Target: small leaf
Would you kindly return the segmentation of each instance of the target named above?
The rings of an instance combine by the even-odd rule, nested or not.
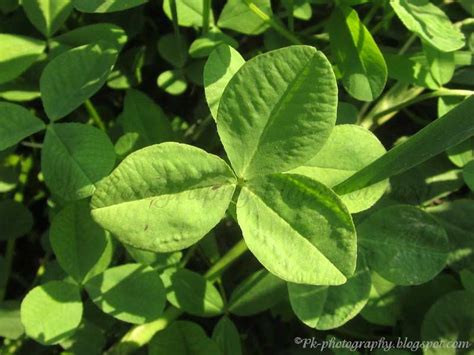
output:
[[[267,269],[278,277],[290,282],[314,285],[339,285],[345,283],[348,277],[353,274],[356,266],[356,235],[351,216],[339,198],[326,186],[305,176],[293,174],[275,174],[249,181],[242,189],[237,204],[237,218],[248,248]]]
[[[176,143],[163,143],[145,148],[131,154],[106,178],[99,183],[92,200],[93,218],[106,229],[110,231],[124,243],[142,249],[158,252],[166,252],[184,249],[197,242],[215,226],[223,216],[229,204],[235,188],[236,180],[231,170],[223,160],[194,147]]]
[[[452,24],[448,17],[443,11],[428,0],[391,0],[390,5],[403,23],[409,30],[413,32],[439,50],[445,52],[451,52],[462,48],[465,44],[464,36],[460,30]]]
[[[148,0],[73,0],[74,7],[79,11],[83,12],[92,13],[103,13],[121,11],[129,9],[134,7],[139,6],[148,2]]]
[[[209,56],[204,68],[204,80],[205,94],[207,102],[213,118],[216,120],[217,116],[219,103],[225,88],[235,74],[245,62],[245,61],[239,53],[238,51],[227,45],[222,44],[215,49]]]
[[[449,249],[446,231],[438,222],[427,213],[415,207],[406,205],[397,205],[388,207],[377,211],[365,219],[358,227],[358,241],[366,257],[369,267],[387,280],[399,285],[417,285],[428,281],[435,277],[444,267],[446,263]]]
[[[367,267],[363,263],[358,265],[356,272],[349,278],[345,284],[338,286],[316,286],[288,283],[288,289],[291,305],[298,318],[309,327],[317,329],[324,330],[336,328],[344,324],[357,315],[362,309],[368,301],[371,287],[371,280],[370,273]],[[363,259],[359,257],[359,262]]]
[[[247,1],[245,0],[227,0],[227,1],[220,15],[217,23],[218,27],[233,30],[244,34],[253,35],[257,35],[263,33],[270,25],[251,10]],[[251,5],[261,10],[266,15],[270,17],[273,16],[271,4],[270,0],[252,0]]]
[[[128,90],[125,98],[124,109],[118,120],[125,133],[137,133],[139,136],[138,140],[134,146],[136,148],[140,148],[161,142],[168,141],[173,139],[173,133],[170,122],[160,107],[145,94],[137,90]]]
[[[452,79],[455,69],[454,53],[450,52],[443,52],[422,40],[423,44],[423,50],[425,54],[427,61],[428,67],[433,78],[440,88],[441,87]]]
[[[236,48],[238,47],[238,42],[231,37],[227,35],[220,31],[217,27],[213,27],[207,34],[200,37],[193,41],[189,49],[189,53],[192,58],[203,58],[208,57],[211,52],[216,48],[223,44]]]
[[[0,216],[2,216],[0,220],[0,241],[18,238],[30,232],[33,226],[33,217],[30,211],[22,204],[13,200],[2,200],[0,203]]]
[[[48,64],[44,70],[40,80],[40,87],[44,108],[49,118],[53,121],[57,120],[69,114],[77,108],[93,95],[102,87],[114,65],[117,58],[118,52],[114,45],[103,41],[96,43],[83,46],[72,49],[56,57]],[[79,68],[87,68],[87,70],[79,70]]]
[[[333,12],[328,24],[331,48],[335,57],[336,62],[343,75],[342,82],[345,88],[351,96],[359,100],[366,101],[373,101],[383,92],[387,78],[387,67],[383,57],[376,43],[367,29],[359,19],[357,12],[350,8],[342,7],[337,7]]]
[[[47,345],[56,344],[70,337],[76,330],[80,324],[82,318],[83,306],[81,301],[79,289],[76,285],[62,281],[52,281],[33,288],[24,298],[21,305],[21,320],[24,326],[27,335],[42,344]]]
[[[217,119],[218,132],[231,163],[239,177],[246,178],[278,172],[286,171],[301,165],[312,157],[322,148],[335,124],[337,107],[337,86],[331,65],[323,54],[310,46],[291,46],[257,56],[245,63],[229,82],[220,101]]]
[[[67,350],[66,354],[83,355],[95,355],[103,354],[103,350],[106,344],[106,339],[102,329],[92,323],[92,322],[87,321],[82,323],[73,336],[64,341],[60,343],[61,347]]]
[[[135,324],[141,324],[153,321],[160,317],[163,311],[166,299],[165,294],[165,289],[157,271],[150,267],[139,264],[127,264],[111,268],[89,280],[85,286],[89,295],[96,305],[104,312],[122,321]]]
[[[321,150],[311,159],[302,166],[290,171],[292,173],[304,175],[323,183],[329,187],[335,186],[386,153],[386,150],[374,134],[367,130],[359,126],[353,125],[337,125],[328,140]],[[339,196],[351,213],[355,213],[368,209],[380,199],[388,186],[388,179],[371,186],[345,195]]]
[[[212,335],[212,339],[216,342],[219,347],[221,351],[221,355],[241,355],[242,353],[240,336],[238,330],[234,324],[227,316],[223,316],[216,325],[213,331]]]
[[[158,51],[161,57],[167,61],[168,63],[177,68],[183,68],[188,58],[188,54],[187,52],[188,44],[183,36],[181,36],[179,41],[174,33],[162,35],[158,41]]]
[[[286,285],[284,281],[270,273],[265,269],[261,269],[248,277],[235,288],[231,296],[228,307],[230,312],[239,316],[250,316],[264,311],[270,308],[287,297]]]
[[[45,48],[45,43],[36,39],[17,35],[0,33],[0,84],[5,83],[17,78],[31,66],[42,54]]]
[[[115,154],[113,146],[106,134],[98,129],[84,124],[77,123],[49,124],[43,147],[41,161],[41,168],[46,183],[52,191],[67,200],[77,200],[90,196],[94,191],[96,183],[111,171],[115,163]]]
[[[27,110],[21,106],[4,102],[0,102],[0,151],[4,150],[18,143],[25,138],[46,128],[44,123]]]
[[[58,261],[63,269],[79,283],[83,283],[92,277],[104,271],[111,262],[113,254],[113,247],[111,237],[91,219],[88,201],[82,200],[67,206],[58,213],[54,218],[51,225],[49,235],[52,248]]]
[[[72,0],[22,0],[22,5],[28,18],[31,22],[45,37],[49,38],[60,28],[70,15],[73,9]]]
[[[184,269],[180,269],[173,273],[170,278],[171,283],[168,288],[167,300],[174,306],[190,314],[202,317],[210,317],[218,315],[223,312],[224,304],[221,296],[218,290],[200,274]]]
[[[207,336],[204,330],[198,325],[189,321],[176,321],[165,329],[157,333],[152,339],[149,346],[149,355],[160,355],[164,354],[183,355],[221,355],[217,344]]]
[[[183,74],[180,70],[167,70],[160,74],[157,80],[157,85],[162,89],[168,93],[172,95],[180,95],[184,93],[187,89],[187,85],[186,80]]]

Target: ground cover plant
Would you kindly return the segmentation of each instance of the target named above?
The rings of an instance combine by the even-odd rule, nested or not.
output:
[[[415,0],[0,0],[0,354],[170,354],[209,355],[330,353],[471,354],[474,330],[474,51],[474,4],[469,0],[440,1]]]

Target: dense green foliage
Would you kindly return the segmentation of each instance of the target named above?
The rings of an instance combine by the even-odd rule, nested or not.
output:
[[[323,351],[322,342],[359,341],[439,341],[441,347],[400,346],[389,353],[472,354],[472,343],[452,345],[450,341],[474,342],[474,7],[470,0],[162,0],[0,0],[0,309],[0,354],[121,354],[182,355],[299,354],[306,350]],[[356,346],[331,347],[331,354],[368,353],[363,342]],[[374,353],[388,353],[382,344]]]

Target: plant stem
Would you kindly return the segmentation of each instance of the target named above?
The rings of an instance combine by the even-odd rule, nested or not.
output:
[[[152,322],[134,327],[127,332],[118,343],[113,346],[107,353],[110,355],[122,355],[131,354],[149,342],[156,333],[166,328],[170,323],[178,318],[184,312],[174,307],[170,306],[159,319]],[[216,281],[228,267],[229,267],[241,256],[248,250],[244,240],[242,239],[235,245],[205,273],[204,277],[211,282]]]
[[[88,100],[90,99],[86,100],[84,104],[86,109],[90,116],[98,127],[105,132],[106,128],[106,127],[100,115],[90,100]]]
[[[287,39],[292,43],[298,45],[303,43],[293,34],[289,31],[282,25],[272,17],[263,11],[256,5],[254,4],[252,0],[245,0],[246,3],[251,11],[270,26],[277,32]]]
[[[289,0],[289,6],[288,23],[288,27],[291,32],[294,32],[294,13],[293,15],[294,7],[294,0]]]
[[[205,35],[208,33],[209,29],[210,21],[211,1],[212,0],[203,0],[203,17],[202,30],[202,34]]]
[[[411,46],[417,38],[418,37],[414,34],[412,34],[404,44],[400,50],[399,49],[399,54],[401,55],[405,53]]]
[[[179,27],[178,14],[177,9],[176,0],[170,0],[170,7],[172,16],[172,20],[174,32],[176,39],[177,45],[179,49],[180,60],[182,63],[183,59],[182,57],[183,53],[183,48],[181,39],[181,35]]]
[[[13,259],[15,248],[15,239],[9,239],[7,242],[5,255],[4,266],[4,273],[2,276],[2,283],[0,286],[0,301],[3,301],[6,293],[6,290],[11,271],[12,267]]]

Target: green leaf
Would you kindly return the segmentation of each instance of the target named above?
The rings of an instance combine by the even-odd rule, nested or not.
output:
[[[445,344],[449,344],[453,342],[472,342],[472,330],[474,327],[474,300],[472,293],[467,291],[456,291],[443,296],[430,309],[427,313],[423,322],[421,333],[423,341],[436,341]],[[424,349],[423,353],[429,355],[436,354],[451,355],[463,353],[465,351],[451,347],[449,348],[443,347],[441,348],[428,348]],[[466,354],[470,352],[466,347]]]
[[[176,2],[177,13],[178,21],[179,26],[190,27],[201,27],[203,22],[203,2],[194,0],[172,0]],[[163,0],[163,8],[164,12],[169,19],[172,20],[172,14],[170,4],[171,0]],[[214,23],[212,9],[210,15],[210,23]]]
[[[51,225],[49,235],[52,248],[58,261],[63,269],[79,283],[83,283],[92,277],[104,271],[111,262],[113,254],[113,247],[111,237],[91,219],[88,200],[84,200],[70,204],[60,211],[54,218]]]
[[[78,200],[92,195],[95,189],[95,184],[113,169],[115,162],[115,154],[113,146],[106,134],[98,129],[84,124],[77,123],[49,124],[42,151],[41,162],[41,168],[46,183],[52,192],[67,200]]]
[[[236,180],[231,170],[224,161],[197,148],[177,143],[163,143],[142,149],[129,155],[108,177],[100,182],[92,199],[93,217],[98,223],[118,237],[122,242],[141,249],[159,252],[166,252],[184,249],[197,242],[217,224],[223,216],[229,204],[235,188]]]
[[[286,285],[284,281],[270,273],[266,269],[262,269],[252,274],[240,283],[233,291],[230,299],[228,308],[231,313],[240,316],[250,316],[264,311],[272,307],[287,297]]]
[[[126,250],[135,261],[142,264],[150,266],[156,269],[163,269],[167,268],[171,266],[177,266],[182,258],[182,252],[160,253],[156,253],[148,251],[135,248],[129,245],[125,245]]]
[[[349,103],[348,103],[340,101],[338,103],[337,115],[337,119],[336,124],[356,124],[358,120],[358,117],[359,113],[357,108],[353,105]]]
[[[427,64],[430,72],[433,78],[439,87],[441,87],[452,79],[455,70],[454,53],[452,52],[443,52],[434,47],[430,44],[422,40],[423,46],[423,50],[425,54],[427,60]]]
[[[221,296],[218,290],[200,274],[184,269],[179,269],[171,275],[170,280],[171,284],[167,288],[168,292],[167,297],[168,301],[175,307],[184,311],[187,313],[201,317],[210,317],[218,315],[223,312],[224,304]]]
[[[40,87],[44,108],[49,118],[53,121],[57,120],[67,115],[76,109],[99,90],[104,84],[114,65],[117,58],[118,52],[114,45],[107,42],[102,41],[97,43],[83,46],[72,49],[56,57],[48,64],[44,70],[40,80]],[[87,70],[79,70],[79,68],[87,68]]]
[[[312,157],[322,148],[335,124],[337,107],[337,86],[331,65],[323,54],[310,46],[291,46],[257,56],[245,63],[229,82],[220,101],[217,119],[218,132],[228,156],[238,176],[244,178],[249,178],[259,175],[286,171],[301,165]]]
[[[234,324],[227,316],[223,316],[215,326],[212,334],[212,338],[217,344],[219,346],[221,355],[241,355],[242,353],[241,343],[240,336],[238,330]]]
[[[383,156],[367,166],[334,188],[338,194],[344,194],[350,192],[355,191],[383,180],[391,176],[399,174],[415,166],[444,151],[448,148],[456,145],[474,135],[474,122],[471,117],[474,112],[474,96],[471,96],[442,117],[434,121],[428,125],[404,142],[396,146]]]
[[[30,232],[33,226],[33,217],[30,211],[22,204],[13,200],[6,199],[0,201],[0,216],[2,216],[0,220],[0,241],[18,238]]]
[[[92,13],[104,13],[120,11],[126,10],[134,7],[139,6],[148,2],[148,0],[73,0],[74,7],[79,11],[83,12]]]
[[[220,31],[217,27],[212,27],[208,33],[200,37],[193,41],[189,49],[189,53],[192,58],[204,58],[209,56],[212,51],[218,47],[223,44],[236,48],[238,47],[238,43],[236,40]]]
[[[60,344],[62,348],[67,350],[64,354],[85,355],[95,355],[103,354],[103,350],[106,344],[106,339],[102,329],[92,323],[92,322],[87,321],[82,323],[73,336],[67,339]]]
[[[140,148],[161,142],[168,141],[173,139],[173,133],[170,122],[161,108],[151,99],[145,94],[139,91],[133,89],[128,91],[125,97],[124,109],[118,120],[125,133],[136,133],[139,135],[138,140],[135,145],[135,148]]]
[[[166,302],[165,289],[157,271],[150,267],[139,264],[126,264],[111,268],[89,280],[85,286],[88,293],[95,304],[104,312],[122,321],[135,324],[141,324],[153,321],[160,317],[163,311]]]
[[[83,307],[78,286],[64,281],[52,281],[33,288],[24,298],[21,305],[21,320],[25,328],[26,334],[33,339],[45,345],[56,344],[72,336],[78,327],[82,319]]]
[[[336,328],[344,324],[357,315],[362,309],[368,301],[371,287],[371,277],[368,268],[361,262],[362,258],[359,258],[359,264],[355,273],[349,278],[345,284],[338,286],[317,286],[288,283],[288,288],[289,296],[292,308],[299,319],[309,327],[324,330]]]
[[[460,30],[452,24],[448,17],[443,11],[428,0],[390,0],[390,4],[397,15],[406,27],[434,47],[444,52],[451,52],[462,48],[465,44],[464,36]]]
[[[460,199],[453,201],[447,201],[440,205],[428,208],[427,211],[439,221],[448,233],[450,251],[448,258],[448,265],[455,270],[460,270],[471,266],[474,262],[474,221],[472,217],[474,214],[474,201],[465,199]]]
[[[157,333],[152,339],[149,346],[149,355],[173,354],[174,355],[219,355],[221,354],[217,345],[214,341],[208,338],[204,330],[198,325],[189,321],[176,321],[165,329]]]
[[[269,271],[286,281],[312,285],[339,285],[345,283],[348,277],[353,274],[356,266],[356,235],[352,219],[347,209],[338,197],[326,186],[305,176],[293,174],[276,174],[251,180],[242,188],[237,205],[237,213],[238,221],[248,248]]]
[[[108,87],[118,90],[131,88],[139,85],[143,82],[142,70],[145,63],[146,48],[144,45],[139,47],[134,47],[127,50],[121,55],[114,69],[109,76],[107,83]]]
[[[387,67],[381,52],[370,33],[360,20],[356,11],[350,8],[342,7],[337,7],[333,12],[328,24],[331,48],[337,64],[343,75],[342,82],[345,88],[351,96],[359,100],[366,101],[373,101],[383,92],[387,78]]]
[[[8,148],[18,143],[25,138],[46,128],[44,123],[26,109],[21,106],[4,102],[0,102],[0,151]]]
[[[42,54],[45,48],[45,43],[42,41],[28,37],[10,34],[0,33],[0,84],[5,83],[17,78],[31,66]]]
[[[245,61],[238,51],[227,45],[223,44],[215,49],[209,56],[204,68],[204,80],[205,94],[207,102],[213,118],[216,120],[220,100],[225,89],[229,82],[238,70],[241,68]]]
[[[174,33],[173,33],[163,35],[158,41],[158,51],[161,57],[167,61],[168,63],[177,68],[183,68],[188,58],[188,45],[183,35],[178,39]]]
[[[65,22],[73,10],[72,0],[22,0],[22,5],[28,18],[31,22],[45,37],[50,38]]]
[[[258,8],[265,14],[270,17],[273,16],[271,4],[270,0],[254,0],[250,1],[244,0],[227,0],[227,1],[220,15],[217,23],[218,27],[228,29],[245,34],[252,35],[257,35],[263,33],[269,26],[269,24],[253,12],[250,8],[249,3]]]
[[[17,339],[21,337],[24,333],[24,328],[21,322],[20,315],[20,303],[17,301],[11,300],[0,303],[0,337],[3,337],[7,339]]]
[[[108,23],[99,23],[76,28],[70,31],[55,37],[53,40],[62,44],[72,47],[77,47],[82,46],[96,42],[98,38],[111,44],[113,44],[119,52],[128,40],[127,35],[123,29],[116,25]]]
[[[311,159],[302,166],[290,171],[290,173],[305,175],[326,185],[332,187],[343,181],[384,154],[386,150],[374,134],[367,130],[359,126],[353,125],[337,125],[328,140],[321,150]],[[358,191],[353,192],[346,195],[339,196],[351,213],[355,213],[368,209],[380,199],[388,186],[388,180],[384,180],[376,184]]]
[[[181,70],[168,70],[163,72],[158,76],[157,81],[157,85],[162,89],[168,93],[172,95],[180,95],[184,93],[187,89],[187,85],[186,80]]]
[[[474,159],[464,166],[463,171],[463,176],[466,183],[471,190],[474,191]]]
[[[433,278],[443,269],[446,264],[449,248],[447,234],[443,227],[427,213],[415,207],[406,205],[397,205],[388,207],[377,211],[364,220],[357,228],[359,244],[366,256],[369,267],[387,280],[399,285],[417,285],[428,281]]]
[[[467,269],[463,270],[459,273],[461,280],[463,286],[467,291],[474,292],[474,272],[471,271]]]

